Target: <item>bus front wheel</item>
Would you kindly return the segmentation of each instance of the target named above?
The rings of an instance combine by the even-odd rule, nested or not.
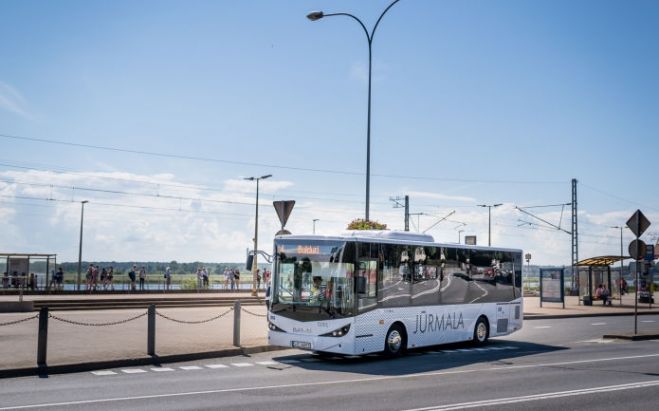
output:
[[[387,356],[394,357],[402,355],[404,353],[406,346],[406,336],[405,332],[403,328],[400,324],[394,324],[388,331],[385,340],[384,348],[384,352]]]
[[[489,336],[489,325],[487,320],[484,316],[480,316],[477,321],[474,329],[473,342],[477,345],[481,345],[485,344],[488,340]]]

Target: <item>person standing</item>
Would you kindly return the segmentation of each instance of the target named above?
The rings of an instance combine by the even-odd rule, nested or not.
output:
[[[170,290],[171,282],[171,272],[170,267],[166,267],[164,275],[165,281],[165,287],[166,291],[169,291]]]
[[[100,278],[102,287],[104,291],[107,290],[107,271],[105,267],[104,266],[101,270],[101,273]]]
[[[145,287],[146,273],[146,271],[144,266],[142,266],[139,272],[140,291],[144,291]]]
[[[256,272],[256,284],[257,282],[256,290],[258,290],[260,289],[261,279],[262,279],[261,276],[260,269],[257,269]]]
[[[201,276],[202,274],[202,285],[204,289],[208,289],[209,287],[209,275],[207,270],[206,267],[202,267]]]
[[[113,268],[111,265],[108,269],[107,274],[107,278],[109,289],[112,291],[114,291],[113,282]]]
[[[130,281],[130,289],[131,291],[135,291],[136,289],[136,268],[137,268],[134,264],[128,274]]]
[[[236,290],[240,291],[240,272],[238,268],[235,268],[234,271],[234,277]]]
[[[64,275],[63,268],[60,266],[58,270],[55,275],[56,279],[56,289],[63,290],[63,283]]]
[[[86,291],[91,291],[92,277],[93,270],[93,266],[94,265],[90,264],[86,273],[86,278],[85,276],[86,282]]]

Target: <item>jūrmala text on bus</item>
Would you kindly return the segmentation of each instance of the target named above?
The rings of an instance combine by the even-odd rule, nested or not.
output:
[[[381,352],[394,356],[412,348],[472,340],[480,344],[485,343],[489,337],[506,335],[522,328],[523,318],[521,280],[522,250],[437,243],[428,235],[389,231],[353,231],[337,237],[284,235],[276,237],[274,242],[275,254],[268,319],[270,344],[314,351],[354,355]]]

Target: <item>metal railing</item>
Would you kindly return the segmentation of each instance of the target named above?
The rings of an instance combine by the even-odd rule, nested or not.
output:
[[[90,322],[73,320],[64,316],[51,314],[48,307],[42,307],[38,313],[24,318],[0,323],[0,328],[19,324],[38,319],[37,356],[37,368],[47,368],[48,336],[48,328],[50,319],[71,325],[85,327],[109,327],[118,326],[147,317],[147,355],[156,357],[156,318],[159,317],[164,320],[183,325],[195,325],[206,324],[221,319],[233,311],[233,346],[241,347],[240,332],[241,316],[242,312],[257,318],[266,318],[268,314],[259,314],[241,307],[241,303],[238,299],[233,306],[218,314],[202,320],[187,320],[171,316],[157,310],[156,305],[151,304],[146,311],[124,319],[107,322]]]

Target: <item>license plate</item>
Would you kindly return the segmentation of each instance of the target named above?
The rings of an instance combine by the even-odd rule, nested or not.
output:
[[[292,346],[293,348],[308,349],[312,349],[311,344],[310,342],[298,341],[292,341]]]

